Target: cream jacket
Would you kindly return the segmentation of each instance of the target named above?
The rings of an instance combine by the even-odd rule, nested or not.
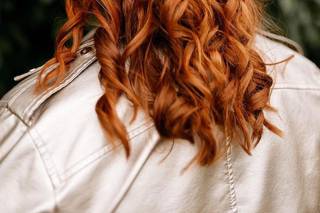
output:
[[[257,36],[256,47],[267,63],[278,62],[294,54],[292,61],[274,66],[269,66],[268,71],[275,80],[271,96],[271,104],[279,110],[278,114],[266,112],[266,117],[286,133],[282,139],[265,129],[263,137],[250,157],[233,141],[226,141],[227,150],[224,157],[211,167],[200,167],[195,164],[182,175],[181,171],[198,150],[187,141],[181,139],[171,143],[159,143],[160,138],[151,119],[140,111],[135,123],[129,124],[132,112],[130,103],[122,95],[117,106],[118,113],[128,129],[132,151],[131,157],[126,161],[123,147],[119,146],[114,150],[103,134],[95,112],[95,103],[102,94],[102,90],[98,80],[99,64],[96,59],[92,40],[86,40],[79,50],[78,56],[71,66],[69,74],[58,87],[36,96],[32,91],[39,68],[15,79],[21,82],[5,95],[0,102],[0,213],[34,213],[47,212],[80,213],[106,213],[110,212],[125,213],[229,213],[320,213],[320,69],[307,59],[283,45],[270,40],[262,36]]]

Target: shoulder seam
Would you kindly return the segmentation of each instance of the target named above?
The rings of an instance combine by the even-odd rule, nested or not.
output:
[[[25,126],[25,128],[21,133],[21,137],[28,136],[28,138],[31,140],[26,142],[30,142],[30,145],[36,156],[37,154],[39,158],[41,161],[41,165],[44,170],[44,174],[45,178],[47,178],[50,184],[50,188],[53,194],[54,194],[53,196],[55,197],[55,191],[53,183],[51,177],[48,172],[45,163],[42,161],[44,160],[40,154],[39,156],[38,153],[39,151],[35,145],[36,143],[35,139],[34,139],[30,133],[30,128],[17,114],[8,107],[7,106],[1,107],[0,105],[0,109],[2,109],[6,110],[20,122]],[[54,202],[56,202],[55,200]]]
[[[25,121],[13,110],[8,106],[4,106],[3,108],[7,110],[13,115],[21,122],[28,128],[29,128],[29,127]]]
[[[32,82],[35,78],[35,76],[29,77],[31,78],[26,79],[19,84],[14,87],[13,90],[8,92],[8,96],[6,93],[2,99],[3,102],[6,102],[6,104],[9,104],[10,102],[14,102],[17,98],[25,89],[24,88],[29,86],[28,84],[32,83]],[[11,93],[13,94],[10,94]]]
[[[54,191],[59,187],[62,182],[60,175],[57,169],[56,168],[51,156],[46,147],[47,146],[44,142],[40,135],[36,130],[29,127],[27,131],[29,135],[32,139],[35,149],[39,154],[40,157],[42,161],[42,163],[53,187]]]
[[[28,105],[22,113],[22,118],[27,120],[27,122],[30,126],[33,123],[29,120],[32,115],[37,108],[48,98],[52,95],[56,93],[65,87],[70,83],[80,74],[96,60],[96,59],[97,58],[93,57],[88,60],[83,63],[82,63],[71,71],[69,75],[56,87],[52,89],[47,90],[41,94]]]
[[[69,84],[87,68],[94,63],[97,59],[95,55],[94,40],[88,40],[83,44],[81,45],[81,49],[78,50],[78,58],[73,62],[67,75],[59,85],[53,88],[50,88],[43,92],[38,95],[34,95],[32,92],[32,87],[34,86],[37,76],[37,72],[31,72],[25,76],[31,76],[26,79],[16,86],[16,88],[13,88],[11,94],[9,90],[8,95],[5,95],[1,101],[1,106],[7,107],[19,117],[23,122],[29,126],[31,126],[33,122],[32,116],[34,113],[43,102],[53,95],[58,92]],[[19,97],[27,93],[28,95],[30,92],[30,97],[26,97],[26,102],[19,104]],[[49,67],[47,71],[48,72],[52,71],[55,65]],[[89,47],[90,47],[90,51],[80,52]],[[17,107],[14,106],[17,104]]]
[[[26,129],[25,130],[22,134],[27,135],[25,134],[29,135],[30,139],[32,140],[32,144],[36,145],[36,141],[33,136],[30,132],[31,129],[30,128],[17,114],[8,107],[2,107],[7,110],[8,110],[11,115],[12,115],[19,121],[24,125],[25,125]],[[52,183],[52,181],[50,177],[51,177],[47,171],[46,172],[46,173],[48,177],[49,178],[51,183]],[[39,151],[37,147],[35,147],[34,151]],[[41,160],[43,160],[42,155],[40,155]],[[46,165],[42,165],[45,167],[46,169]]]

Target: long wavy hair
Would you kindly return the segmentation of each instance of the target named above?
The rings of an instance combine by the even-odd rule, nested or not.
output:
[[[105,91],[96,104],[96,111],[102,127],[112,143],[118,138],[124,147],[128,158],[130,154],[130,145],[126,128],[117,115],[116,103],[122,93],[133,103],[134,113],[131,122],[135,119],[138,108],[141,107],[154,121],[155,127],[161,136],[168,139],[182,138],[198,145],[198,153],[193,159],[202,166],[209,165],[219,158],[225,141],[219,141],[214,133],[215,130],[220,130],[231,139],[236,135],[241,137],[240,144],[244,151],[250,155],[253,149],[260,142],[264,126],[277,135],[282,136],[282,131],[268,121],[263,114],[265,110],[277,112],[269,103],[273,79],[267,74],[266,65],[254,47],[254,37],[262,26],[263,12],[262,6],[255,0],[66,0],[67,21],[61,28],[57,36],[55,56],[45,64],[39,75],[37,89],[41,90],[58,84],[68,70],[68,66],[76,57],[76,53],[83,37],[88,29],[95,27],[94,41],[97,59],[101,66],[99,79]],[[53,64],[58,64],[54,71],[42,78],[46,69]]]

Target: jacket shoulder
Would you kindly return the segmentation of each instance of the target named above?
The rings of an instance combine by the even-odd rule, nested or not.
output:
[[[260,54],[264,61],[267,65],[267,70],[269,74],[273,77],[274,81],[274,89],[284,89],[282,88],[291,89],[313,89],[320,90],[320,69],[311,61],[307,58],[301,54],[293,50],[284,44],[280,42],[266,37],[259,34],[256,38],[255,46],[257,50]]]
[[[78,50],[76,59],[72,62],[65,78],[61,81],[59,85],[37,94],[34,91],[37,79],[38,74],[42,67],[35,68],[26,73],[15,77],[16,81],[22,80],[2,97],[0,101],[0,108],[6,108],[14,114],[23,122],[28,126],[31,126],[36,119],[35,113],[40,106],[48,99],[56,93],[57,93],[68,85],[83,72],[87,68],[96,61],[94,43],[93,39],[90,38],[83,41]],[[57,63],[47,69],[45,72],[48,73],[52,71],[57,65]]]

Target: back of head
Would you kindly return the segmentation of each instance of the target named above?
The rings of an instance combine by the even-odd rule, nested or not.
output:
[[[127,0],[66,0],[66,8],[68,19],[61,29],[57,37],[57,45],[55,57],[46,64],[39,76],[37,90],[53,86],[61,80],[68,69],[68,65],[74,60],[81,41],[88,29],[96,28],[94,38],[97,58],[101,66],[99,78],[106,93],[97,101],[96,110],[102,127],[111,139],[119,138],[125,147],[127,155],[131,154],[126,130],[116,113],[116,103],[122,93],[133,103],[135,113],[139,106],[152,118],[160,135],[165,138],[183,138],[198,145],[199,150],[195,159],[201,165],[208,165],[218,159],[222,150],[222,142],[217,140],[213,132],[218,129],[227,137],[231,138],[235,136],[243,137],[240,145],[249,154],[258,143],[262,135],[264,126],[280,136],[282,132],[264,118],[264,110],[275,110],[268,104],[273,80],[267,73],[266,65],[253,46],[255,35],[262,26],[262,7],[254,0],[147,0],[143,1]],[[59,62],[58,68],[42,79],[45,68]]]

